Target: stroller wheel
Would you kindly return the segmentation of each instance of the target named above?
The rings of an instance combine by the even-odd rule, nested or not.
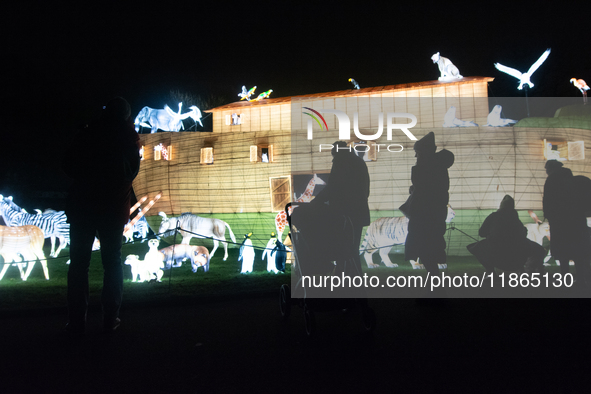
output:
[[[280,289],[280,308],[281,316],[285,318],[289,317],[289,316],[291,312],[291,295],[290,288],[287,284],[283,284]]]
[[[363,325],[366,331],[371,332],[375,331],[376,325],[376,316],[374,310],[369,307],[367,307],[362,309],[362,315]]]
[[[316,325],[315,316],[314,314],[307,305],[304,308],[304,315],[306,332],[308,336],[308,337],[312,337],[315,335],[316,331]]]

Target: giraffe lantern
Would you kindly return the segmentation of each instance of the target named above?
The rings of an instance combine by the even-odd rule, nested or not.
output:
[[[309,182],[303,194],[293,202],[309,202],[313,199],[313,195],[314,189],[316,185],[326,185],[326,182],[321,179],[316,173],[313,177]],[[277,237],[280,241],[282,239],[282,235],[286,225],[288,224],[286,211],[281,211],[276,215],[275,222],[277,233]],[[289,207],[289,214],[291,215],[293,208]]]

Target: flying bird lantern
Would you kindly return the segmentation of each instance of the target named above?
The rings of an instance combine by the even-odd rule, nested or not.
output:
[[[351,79],[350,77],[349,82],[351,82],[355,88],[356,89],[360,89],[360,87],[358,83],[352,78]]]
[[[532,75],[542,64],[548,57],[551,51],[550,48],[545,51],[535,63],[531,66],[527,72],[523,73],[513,68],[505,66],[499,63],[494,64],[497,69],[514,77],[520,80],[518,87],[519,91],[523,89],[523,86],[527,84],[532,89],[534,85],[530,79]]]

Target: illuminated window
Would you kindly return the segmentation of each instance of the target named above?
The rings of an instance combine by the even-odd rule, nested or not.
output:
[[[243,123],[244,119],[244,114],[239,114],[233,113],[233,114],[225,116],[226,124],[227,125],[240,125]]]
[[[171,160],[172,158],[172,154],[171,156],[172,150],[172,146],[164,146],[162,143],[154,147],[154,160]]]
[[[144,160],[144,154],[145,148],[146,147],[142,146],[139,152],[140,158],[142,160]]]
[[[270,177],[270,188],[271,206],[273,212],[278,212],[284,210],[287,203],[291,201],[291,176],[283,176],[279,177]]]
[[[584,141],[549,141],[545,139],[543,141],[543,155],[546,160],[557,160],[561,161],[572,160],[585,160],[585,148]]]
[[[213,164],[214,159],[213,154],[213,148],[211,147],[207,147],[205,148],[201,148],[200,164]]]
[[[567,160],[568,150],[568,146],[567,142],[563,141],[558,142],[554,141],[549,141],[545,139],[543,141],[543,155],[546,160],[556,160],[563,161]]]
[[[568,160],[584,160],[585,158],[585,150],[584,141],[576,141],[574,142],[568,142]]]
[[[273,145],[261,144],[257,145],[250,146],[250,162],[256,162],[269,163],[274,161],[273,149]]]

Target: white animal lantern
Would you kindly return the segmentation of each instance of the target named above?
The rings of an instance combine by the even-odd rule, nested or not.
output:
[[[534,85],[530,80],[532,75],[541,65],[545,61],[549,55],[552,49],[547,49],[533,65],[529,69],[527,72],[523,73],[513,68],[505,66],[499,63],[494,64],[497,69],[514,77],[520,80],[520,82],[517,88],[518,90],[522,90],[524,85],[530,86],[528,87],[533,89]]]
[[[51,239],[51,257],[57,257],[61,251],[69,242],[69,230],[70,226],[67,222],[67,218],[64,211],[56,211],[48,209],[41,214],[29,214],[23,209],[14,203],[12,196],[5,197],[0,194],[0,213],[6,225],[11,226],[20,226],[31,225],[39,227],[43,233],[45,237]],[[55,250],[56,238],[59,240],[59,246]]]
[[[274,232],[273,232],[263,252],[262,257],[263,262],[267,257],[267,271],[272,272],[276,274],[279,272],[276,267],[276,261],[275,261],[277,253],[272,253],[272,252],[276,246],[277,238]]]
[[[460,74],[459,69],[447,58],[440,56],[439,51],[431,57],[433,63],[437,63],[440,73],[440,77],[437,79],[440,81],[449,81],[464,78]]]
[[[505,119],[501,118],[502,106],[500,105],[495,105],[492,110],[489,114],[487,118],[487,124],[484,126],[497,127],[502,127],[509,126],[513,124],[517,123],[517,121],[512,119]]]
[[[176,244],[159,250],[164,256],[164,258],[166,269],[180,267],[185,259],[189,259],[191,261],[192,271],[196,273],[199,267],[203,267],[204,271],[208,273],[210,258],[209,252],[206,247],[193,245],[181,244]]]
[[[153,239],[148,242],[149,247],[149,251],[145,254],[143,265],[150,275],[150,280],[155,278],[160,283],[163,275],[164,261],[164,255],[158,251],[159,240]]]
[[[210,254],[211,258],[217,249],[221,240],[225,252],[223,260],[225,261],[228,257],[227,246],[225,235],[226,227],[228,230],[233,243],[237,241],[229,225],[225,222],[219,219],[211,218],[205,218],[189,213],[185,213],[178,217],[167,217],[166,213],[161,211],[159,215],[163,218],[158,231],[160,235],[165,236],[173,235],[174,230],[178,228],[181,235],[183,244],[190,244],[191,237],[204,238],[212,238],[214,246]]]
[[[130,226],[131,220],[129,220],[126,226],[126,231],[124,231],[123,236],[125,237],[126,243],[133,242],[134,234],[137,233],[136,237],[140,238],[142,243],[144,242],[148,234],[148,230],[149,226],[145,217],[146,216],[141,216],[141,218],[137,220],[134,224]]]
[[[201,119],[202,115],[198,107],[192,105],[189,112],[181,114],[182,103],[179,103],[179,110],[176,114],[168,105],[165,105],[164,109],[154,109],[146,106],[138,114],[134,122],[136,131],[139,131],[140,127],[146,127],[151,128],[151,133],[156,133],[158,129],[165,131],[178,132],[182,128],[184,128],[182,121],[190,117],[197,123],[203,126]]]
[[[131,269],[132,278],[132,282],[141,282],[150,281],[151,277],[151,273],[145,268],[143,261],[139,259],[139,255],[127,255],[125,262],[126,265],[130,265]]]
[[[209,268],[210,258],[209,252],[206,247],[202,246],[194,246],[194,260],[192,264],[192,270],[195,274],[197,272],[199,267],[203,267],[204,272],[208,272]]]
[[[39,260],[42,266],[45,278],[49,280],[47,265],[43,251],[44,235],[40,228],[32,225],[26,225],[15,227],[0,226],[0,254],[4,260],[4,264],[0,273],[0,279],[2,279],[8,268],[13,262],[17,264],[23,281],[27,280],[37,259]],[[26,272],[23,272],[24,263],[20,256],[26,261],[28,261]]]
[[[472,121],[467,121],[456,118],[456,106],[451,106],[444,116],[443,127],[449,128],[456,127],[478,127],[478,124]]]
[[[535,223],[529,223],[525,224],[527,231],[527,238],[532,241],[537,243],[543,247],[543,239],[546,238],[550,241],[550,231],[549,222],[546,220],[542,222],[532,210],[528,210],[529,215],[533,219]],[[551,265],[547,262],[551,259],[551,251],[549,250],[547,255],[544,259],[544,265],[548,266]],[[557,265],[560,265],[557,260]]]
[[[252,233],[244,235],[245,239],[241,247],[239,256],[238,261],[242,261],[241,273],[252,273],[253,269],[255,254],[254,248],[251,239]]]
[[[372,256],[377,250],[381,258],[382,263],[387,267],[393,268],[399,265],[392,263],[388,255],[393,246],[398,245],[404,245],[408,234],[408,227],[409,219],[403,215],[398,217],[382,217],[371,223],[366,233],[360,249],[360,254],[364,254],[364,257],[369,268],[378,268],[379,264],[373,263]],[[446,220],[446,223],[451,223],[455,216],[455,212],[449,204]],[[424,265],[416,261],[410,260],[413,269],[424,269]],[[440,264],[437,266],[441,269],[447,268],[447,264]]]

